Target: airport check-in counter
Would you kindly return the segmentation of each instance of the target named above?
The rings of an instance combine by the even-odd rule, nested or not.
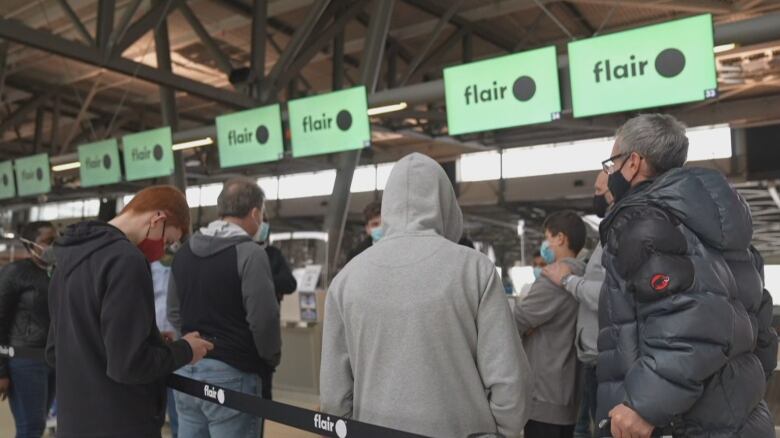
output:
[[[282,355],[281,362],[276,371],[273,382],[274,390],[299,395],[306,399],[312,400],[319,398],[320,368],[325,300],[325,290],[322,286],[322,264],[312,262],[319,259],[321,254],[327,254],[327,243],[311,236],[299,237],[295,235],[301,233],[289,233],[282,237],[271,235],[274,245],[281,248],[290,265],[298,284],[297,291],[283,298],[280,311],[282,346]]]
[[[296,292],[285,297],[281,305],[282,343],[282,359],[274,378],[274,389],[312,395],[319,395],[320,371],[320,365],[322,346],[322,334],[325,293],[321,288],[312,292]]]

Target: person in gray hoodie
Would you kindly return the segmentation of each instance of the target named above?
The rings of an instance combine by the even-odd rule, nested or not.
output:
[[[178,374],[241,392],[260,395],[262,384],[260,376],[267,375],[279,364],[281,353],[281,334],[278,303],[269,261],[264,249],[255,242],[259,238],[263,214],[264,194],[255,181],[245,178],[236,178],[226,182],[216,202],[220,218],[203,228],[176,252],[169,281],[168,310],[169,321],[180,332],[197,331],[214,344],[214,350],[201,363],[183,368]],[[238,437],[259,436],[262,430],[262,419],[177,392],[176,403],[179,419],[179,437]]]
[[[517,302],[514,311],[514,317],[532,368],[536,378],[529,420],[525,428],[525,438],[568,438],[572,437],[576,416],[575,395],[576,365],[574,339],[578,302],[560,286],[553,283],[549,278],[542,276],[536,280],[528,294]],[[575,258],[584,246],[586,230],[582,219],[572,211],[562,211],[551,214],[544,222],[545,238],[540,253],[549,265],[555,262],[566,263],[574,275],[583,275],[585,263]]]
[[[405,157],[395,165],[386,186],[382,206],[384,237],[353,260],[336,276],[329,289],[326,300],[321,370],[321,409],[327,413],[432,437],[463,438],[476,433],[499,433],[507,437],[519,437],[526,420],[531,388],[529,368],[495,264],[477,251],[457,244],[462,234],[462,214],[449,179],[440,165],[422,154],[415,153]]]

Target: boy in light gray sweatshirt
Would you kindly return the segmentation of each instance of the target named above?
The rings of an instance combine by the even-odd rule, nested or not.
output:
[[[536,379],[528,422],[525,428],[525,438],[572,438],[576,416],[575,395],[576,383],[576,358],[574,341],[578,302],[564,289],[543,276],[538,278],[527,295],[516,303],[514,314],[518,329],[523,338],[523,344]],[[550,215],[544,222],[545,238],[541,251],[542,256],[548,264],[558,262],[567,264],[575,275],[583,275],[585,263],[575,258],[584,245],[586,234],[584,222],[573,211],[562,211]]]

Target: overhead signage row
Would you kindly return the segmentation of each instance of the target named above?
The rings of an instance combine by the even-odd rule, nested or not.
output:
[[[706,14],[568,43],[568,64],[574,117],[583,117],[697,101],[717,97],[712,15]],[[562,108],[556,47],[552,46],[443,69],[449,134],[454,135],[548,122],[560,118]],[[361,149],[372,144],[366,87],[357,87],[288,101],[290,151],[295,158]],[[283,158],[285,134],[280,104],[274,104],[216,117],[220,167],[227,168],[276,161]],[[165,127],[123,136],[121,157],[126,181],[170,176],[174,169],[171,128]],[[47,154],[0,162],[0,199],[46,193],[51,189],[50,168]],[[122,180],[119,146],[116,138],[80,146],[78,150],[82,186],[91,187],[116,183]]]

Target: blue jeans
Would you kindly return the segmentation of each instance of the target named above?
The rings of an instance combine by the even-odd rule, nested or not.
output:
[[[53,400],[55,391],[54,372],[46,363],[35,359],[13,358],[8,361],[8,369],[10,381],[9,404],[15,423],[17,438],[40,438],[45,431],[47,415]]]
[[[205,401],[176,391],[175,396],[175,401],[178,414],[179,428],[179,436],[190,438],[259,437],[261,433],[263,424],[260,418],[221,406],[215,402]],[[188,365],[175,373],[179,375],[232,390],[254,395],[259,395],[261,391],[261,383],[258,375],[238,370],[223,362],[211,359],[204,359],[195,365]]]
[[[170,421],[171,430],[172,434],[172,438],[178,438],[178,418],[173,390],[169,387],[167,390],[167,410]]]
[[[589,438],[597,436],[594,432],[597,428],[595,416],[596,414],[597,392],[598,383],[595,364],[591,364],[581,363],[582,391],[577,422],[574,432],[574,438]]]

